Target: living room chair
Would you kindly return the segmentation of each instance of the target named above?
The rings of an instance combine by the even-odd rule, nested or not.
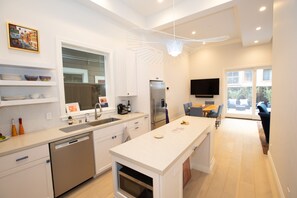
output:
[[[258,108],[260,112],[257,114],[259,115],[261,119],[262,125],[265,135],[266,142],[269,143],[270,129],[270,112],[268,112],[266,105],[263,103],[261,103],[257,105],[257,109]]]
[[[185,113],[185,115],[190,115],[190,109],[192,106],[192,102],[190,102],[183,104],[183,105]]]
[[[192,116],[203,117],[203,111],[202,107],[192,107],[191,106],[189,115]]]
[[[224,105],[223,104],[219,105],[217,112],[212,111],[206,116],[212,118],[216,118],[215,125],[216,129],[218,128],[221,122],[221,118],[222,110]]]

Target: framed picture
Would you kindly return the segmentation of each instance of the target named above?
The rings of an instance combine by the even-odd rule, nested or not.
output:
[[[105,96],[103,97],[99,97],[99,104],[100,102],[102,109],[104,107],[108,107],[108,102],[106,97]]]
[[[66,113],[69,114],[79,113],[80,112],[80,108],[78,103],[77,102],[75,103],[70,103],[66,104]]]
[[[34,29],[18,25],[10,23],[7,23],[8,38],[8,42],[9,48],[13,49],[22,50],[39,53],[39,38],[38,31]]]

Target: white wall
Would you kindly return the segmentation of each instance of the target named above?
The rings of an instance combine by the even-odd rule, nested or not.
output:
[[[166,91],[166,96],[168,107],[169,119],[171,121],[185,114],[184,113],[183,104],[189,101],[190,88],[189,85],[189,54],[185,52],[177,57],[173,57],[166,55],[164,59],[164,78],[166,86],[170,89]]]
[[[52,66],[57,68],[57,53],[56,42],[57,38],[61,38],[95,47],[107,49],[111,51],[118,47],[126,44],[126,37],[129,32],[120,25],[101,14],[78,3],[72,0],[54,0],[48,1],[28,0],[24,1],[8,0],[0,0],[0,45],[1,63],[6,62],[17,62],[26,65]],[[60,103],[54,103],[33,105],[19,106],[0,108],[0,131],[6,135],[10,135],[10,122],[11,118],[17,119],[22,116],[26,132],[36,131],[41,129],[48,128],[61,124],[60,113]],[[17,24],[33,28],[38,30],[40,38],[40,53],[32,53],[8,49],[7,43],[6,22],[11,22]],[[53,120],[46,120],[46,115],[50,111],[53,115]],[[58,94],[58,86],[54,88]],[[53,79],[58,79],[55,75]]]
[[[226,69],[239,68],[253,67],[260,66],[270,66],[272,63],[272,48],[271,44],[267,44],[248,47],[243,47],[239,42],[234,44],[218,46],[207,46],[203,47],[194,53],[190,55],[190,70],[189,68],[190,75],[190,79],[209,78],[220,78],[220,95],[213,98],[205,98],[207,99],[199,98],[195,98],[195,96],[191,96],[191,101],[203,104],[205,100],[214,100],[216,104],[223,103],[224,81],[224,72]]]
[[[285,196],[289,198],[297,197],[297,171],[296,167],[297,163],[297,114],[297,92],[296,90],[297,80],[296,76],[297,72],[297,61],[296,57],[297,47],[297,25],[296,21],[297,17],[297,0],[291,0],[284,1],[280,0],[274,0],[274,7],[273,46],[273,61],[272,65],[273,71],[273,77],[272,84],[273,88],[272,97],[272,110],[270,132],[270,153],[278,175]],[[288,187],[290,191],[290,194],[287,189]]]
[[[68,0],[54,0],[48,1],[28,0],[24,1],[8,0],[0,0],[0,40],[5,42],[0,42],[0,64],[7,62],[19,63],[25,65],[52,66],[58,69],[59,59],[56,41],[61,39],[101,49],[106,49],[112,52],[122,47],[133,48],[138,38],[131,30],[103,14],[98,10],[86,7],[78,1]],[[0,131],[6,135],[10,135],[10,122],[13,117],[16,121],[21,116],[23,120],[26,132],[32,132],[60,125],[66,123],[61,121],[60,104],[58,102],[45,104],[16,106],[0,108]],[[164,59],[164,63],[165,67],[160,65],[159,71],[163,75],[166,85],[170,87],[167,96],[171,120],[183,114],[182,103],[188,100],[189,96],[188,77],[188,55],[182,55],[176,58],[169,57]],[[11,22],[17,24],[33,28],[38,30],[40,38],[40,53],[31,53],[9,49],[6,42],[7,38],[6,29],[6,22]],[[150,61],[140,61],[138,67],[138,87],[139,93],[137,97],[125,98],[116,98],[116,103],[125,102],[129,99],[132,103],[133,111],[141,111],[149,114],[149,90],[150,70],[151,66]],[[59,98],[59,87],[64,85],[59,85],[53,91]],[[51,112],[53,119],[47,121],[46,114]],[[54,70],[53,78],[58,81],[57,70]],[[136,52],[142,54],[141,47],[136,47]],[[4,87],[0,87],[0,95],[3,88]],[[117,55],[113,52],[114,59]],[[138,40],[146,39],[142,37]]]

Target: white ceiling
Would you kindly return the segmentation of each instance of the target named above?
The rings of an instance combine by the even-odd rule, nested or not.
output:
[[[230,36],[229,40],[222,43],[241,42],[243,46],[257,45],[270,42],[272,38],[272,18],[273,0],[198,0],[175,0],[175,5],[173,10],[173,0],[164,0],[161,4],[154,0],[78,0],[86,5],[99,8],[112,17],[130,25],[172,33],[173,31],[173,21],[176,25],[176,34],[188,38],[199,39],[222,36]],[[260,6],[265,6],[268,8],[263,12],[259,12]],[[196,47],[201,45],[191,43],[189,47]],[[256,29],[259,25],[263,28],[258,31]],[[190,34],[192,31],[196,31],[195,35]],[[259,40],[257,44],[254,43],[255,40]]]

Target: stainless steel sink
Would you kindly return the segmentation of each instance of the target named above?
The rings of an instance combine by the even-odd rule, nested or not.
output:
[[[60,130],[67,133],[69,132],[73,132],[79,130],[87,128],[94,126],[96,126],[109,123],[112,122],[120,120],[121,119],[115,118],[105,118],[107,119],[102,119],[87,123],[71,126],[65,127],[66,128],[61,128]]]
[[[66,133],[75,131],[86,128],[90,127],[91,126],[87,124],[89,123],[87,123],[83,124],[75,125],[63,128],[60,129],[61,131],[66,132]]]
[[[115,118],[108,118],[104,119],[98,120],[88,123],[88,125],[92,126],[96,126],[112,122],[120,120],[121,119]]]

